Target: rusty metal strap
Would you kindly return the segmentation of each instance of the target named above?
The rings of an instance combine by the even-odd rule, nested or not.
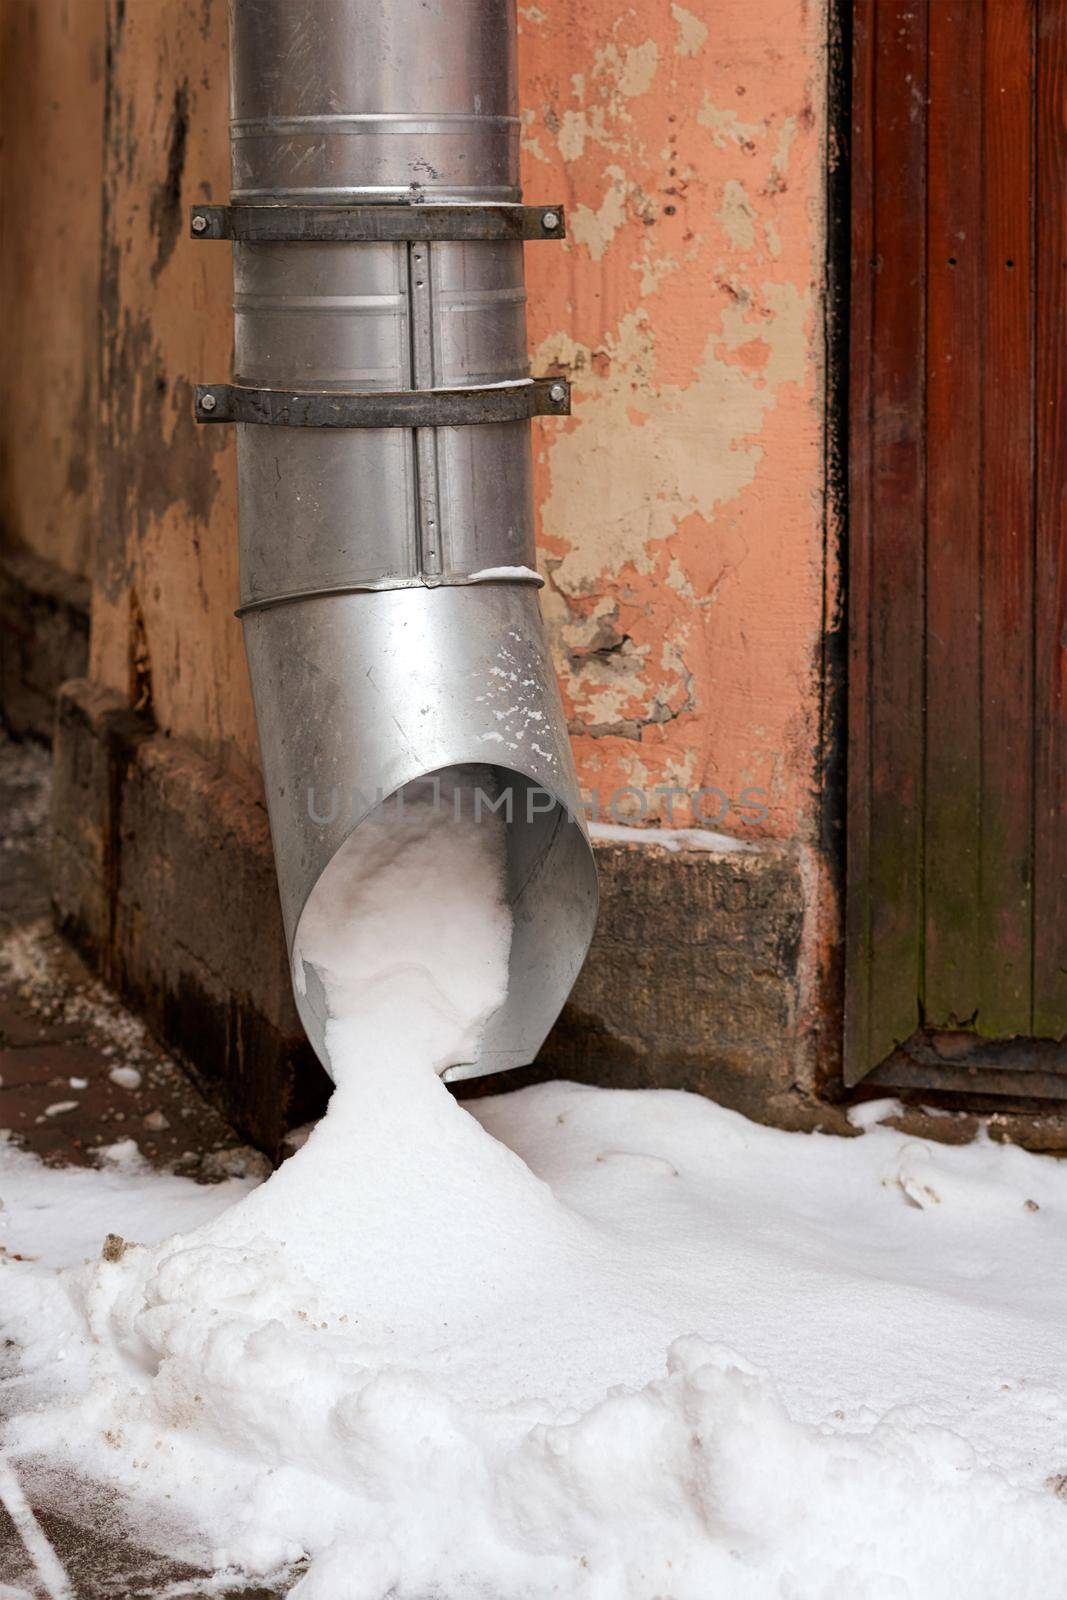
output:
[[[526,383],[483,387],[390,391],[338,392],[259,388],[236,384],[200,385],[195,390],[196,421],[344,429],[435,428],[521,421],[540,415],[568,415],[570,411],[570,387],[562,378],[538,378]]]
[[[204,240],[230,239],[250,243],[316,242],[475,242],[564,238],[565,219],[563,206],[416,204],[400,202],[391,204],[319,205],[196,205],[191,208],[190,230],[193,237]]]

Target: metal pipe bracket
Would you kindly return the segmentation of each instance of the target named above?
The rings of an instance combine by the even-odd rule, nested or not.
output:
[[[339,429],[444,428],[523,421],[542,415],[566,416],[570,414],[570,385],[564,378],[546,377],[513,384],[443,389],[341,392],[261,388],[235,384],[197,385],[195,392],[195,417],[199,423],[233,423]]]
[[[518,204],[452,204],[397,202],[390,204],[312,205],[199,204],[190,209],[190,236],[203,240],[227,239],[248,243],[328,242],[351,243],[412,242],[491,242],[565,238],[565,215],[563,205],[529,206]]]

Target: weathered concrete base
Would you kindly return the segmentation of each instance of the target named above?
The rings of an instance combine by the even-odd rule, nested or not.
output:
[[[327,1083],[303,1038],[291,997],[266,811],[232,780],[217,777],[196,753],[158,734],[111,695],[84,681],[68,683],[60,694],[55,745],[53,896],[60,927],[148,1019],[245,1135],[270,1153],[276,1151],[288,1126],[311,1115],[325,1100]],[[799,872],[788,856],[770,853],[670,853],[660,847],[598,845],[602,890],[601,924],[585,970],[538,1063],[538,1072],[624,1086],[660,1085],[698,1090],[761,1119],[810,1126],[813,1115],[797,1105],[797,973],[804,904]]]
[[[28,551],[7,548],[0,557],[0,720],[15,736],[51,740],[57,692],[66,680],[83,675],[88,666],[90,586],[83,580],[74,578]]]
[[[564,1013],[545,1046],[539,1063],[551,1074],[624,1087],[663,1086],[697,1091],[760,1120],[793,1121],[798,1051],[798,968],[804,916],[803,886],[794,860],[780,853],[670,852],[656,845],[596,845],[601,885],[601,913],[593,947]]]
[[[291,995],[266,812],[261,803],[233,780],[219,777],[194,751],[160,735],[109,693],[83,681],[66,684],[59,697],[54,752],[53,902],[60,926],[102,974],[139,1009],[246,1139],[275,1157],[288,1128],[320,1113],[329,1092],[328,1080],[303,1037]],[[816,1092],[815,1046],[803,1023],[800,1001],[805,888],[799,867],[787,852],[672,853],[654,845],[597,845],[602,898],[598,935],[567,1007],[533,1068],[456,1085],[464,1098],[558,1076],[617,1087],[665,1087],[696,1090],[761,1122],[851,1134],[842,1093]],[[943,1110],[910,1103],[891,1123],[913,1136],[964,1143],[984,1125],[992,1137],[1059,1152],[1067,1150],[1067,1115],[1062,1108],[963,1103],[942,1099]],[[887,1093],[861,1087],[848,1097],[855,1101]]]
[[[64,685],[57,706],[53,811],[53,902],[60,929],[186,1063],[204,1090],[245,1137],[274,1157],[288,1128],[320,1112],[329,1091],[326,1077],[306,1042],[292,1002],[266,813],[262,805],[230,780],[218,777],[195,752],[155,733],[111,694],[81,680]]]

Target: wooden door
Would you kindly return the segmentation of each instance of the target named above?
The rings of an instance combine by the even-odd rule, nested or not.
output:
[[[849,1084],[875,1071],[879,1081],[1067,1097],[1067,614],[1065,383],[1067,0],[857,0],[854,8],[850,403],[848,847],[845,1064]]]

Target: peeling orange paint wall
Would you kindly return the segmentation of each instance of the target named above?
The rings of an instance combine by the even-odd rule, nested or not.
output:
[[[102,386],[100,500],[91,636],[91,676],[152,712],[162,729],[191,743],[225,770],[258,785],[256,739],[240,624],[234,616],[238,595],[234,451],[230,430],[197,428],[192,417],[194,383],[229,376],[232,358],[232,267],[228,248],[198,244],[188,238],[188,207],[194,200],[229,196],[227,7],[219,0],[107,0],[109,70],[105,114],[102,304]]]
[[[104,49],[104,11],[94,0],[4,0],[0,13],[0,211],[3,233],[0,297],[4,309],[1,360],[3,404],[0,420],[0,522],[5,540],[23,546],[73,577],[87,577],[95,518],[94,465]]]
[[[810,843],[814,836],[819,657],[823,607],[822,320],[826,17],[818,0],[642,0],[621,9],[607,0],[543,0],[519,6],[524,183],[530,201],[566,201],[569,239],[527,249],[532,368],[566,372],[574,382],[574,416],[535,425],[544,599],[584,788],[616,799],[618,820],[702,821],[727,831]],[[64,254],[52,288],[28,288],[28,246],[17,291],[38,334],[53,314],[84,327],[86,288],[99,261],[102,397],[94,523],[93,677],[153,711],[162,729],[190,740],[219,765],[256,782],[255,729],[238,622],[233,447],[225,429],[196,429],[190,413],[193,383],[229,374],[232,332],[229,251],[187,239],[188,204],[227,196],[227,9],[221,0],[4,0],[42,25],[82,28],[83,76],[99,69],[89,18],[106,19],[101,253],[81,235],[63,240],[58,214],[79,182],[100,201],[90,157],[70,168],[71,136],[93,95],[71,68],[56,82],[67,152],[41,180],[34,252]],[[77,564],[84,536],[69,522],[54,558]],[[71,407],[59,414],[61,457],[73,460]],[[43,525],[52,512],[24,494],[24,513]],[[100,136],[89,119],[85,146]]]
[[[605,0],[544,0],[521,7],[524,181],[529,198],[567,201],[569,239],[562,247],[527,251],[534,369],[559,368],[574,380],[574,414],[567,425],[540,425],[538,446],[545,601],[584,785],[607,797],[625,785],[641,792],[616,801],[619,817],[713,823],[730,832],[811,837],[823,594],[822,331],[826,19],[822,7],[803,0],[650,0],[620,10]],[[696,802],[655,792],[658,786],[706,793]]]

